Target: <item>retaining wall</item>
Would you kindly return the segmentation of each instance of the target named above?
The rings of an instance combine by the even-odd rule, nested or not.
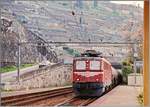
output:
[[[46,88],[51,87],[62,86],[71,84],[72,77],[71,73],[72,75],[72,66],[70,65],[57,65],[59,66],[50,67],[52,66],[42,68],[38,70],[34,71],[34,73],[32,73],[32,74],[25,77],[22,76],[19,83],[18,82],[10,83],[6,83],[3,88],[5,90],[22,90],[27,89],[25,90],[36,88]]]

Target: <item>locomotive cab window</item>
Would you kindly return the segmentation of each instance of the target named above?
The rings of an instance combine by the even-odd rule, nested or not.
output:
[[[90,61],[90,70],[100,70],[100,61]]]
[[[86,69],[86,65],[85,61],[76,61],[76,70],[85,70]]]

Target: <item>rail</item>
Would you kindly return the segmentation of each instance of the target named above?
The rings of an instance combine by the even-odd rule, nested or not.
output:
[[[98,97],[89,98],[87,97],[82,97],[84,98],[80,97],[74,97],[72,98],[57,105],[58,106],[86,106],[91,103],[98,99]]]
[[[1,105],[4,106],[18,106],[29,105],[31,104],[32,106],[32,103],[37,102],[41,100],[43,100],[57,96],[59,96],[71,93],[73,92],[72,87],[66,87],[68,88],[63,88],[52,90],[38,92],[25,94],[19,95],[10,96],[6,97],[2,97],[1,100]]]

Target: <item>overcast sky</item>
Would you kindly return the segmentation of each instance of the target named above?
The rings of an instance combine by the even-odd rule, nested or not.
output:
[[[143,8],[144,4],[144,2],[142,1],[111,1],[112,3],[125,4],[130,4],[138,6],[139,3],[139,6]]]

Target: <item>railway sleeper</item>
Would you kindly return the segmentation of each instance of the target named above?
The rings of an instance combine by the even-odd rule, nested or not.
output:
[[[32,97],[31,95],[31,98],[29,98],[23,99],[23,98],[20,100],[19,100],[12,101],[8,103],[6,102],[1,104],[4,105],[17,106],[23,105],[30,104],[34,102],[49,98],[54,97],[56,96],[65,94],[70,93],[73,91],[71,90],[72,91],[67,91],[67,92],[63,90],[62,89],[61,93],[59,92],[53,93],[49,93],[48,95],[48,93],[41,97],[40,98],[41,95],[36,96]]]
[[[24,94],[22,98],[22,96],[15,98],[14,96],[12,99],[6,100],[7,99],[3,100],[2,100],[1,104],[4,105],[5,104],[9,104],[13,103],[24,100],[28,99],[28,100],[35,97],[44,96],[51,94],[58,93],[58,91],[54,91],[56,92],[53,91],[51,92],[47,92],[34,94],[29,94],[29,96],[25,95]],[[64,90],[59,91],[60,92],[68,90],[68,89]]]
[[[44,96],[40,97],[30,100],[28,100],[16,103],[11,105],[12,106],[17,106],[28,105],[38,101],[46,99],[57,96],[67,94],[73,92],[72,91],[68,92],[56,93],[52,95],[48,96]]]

